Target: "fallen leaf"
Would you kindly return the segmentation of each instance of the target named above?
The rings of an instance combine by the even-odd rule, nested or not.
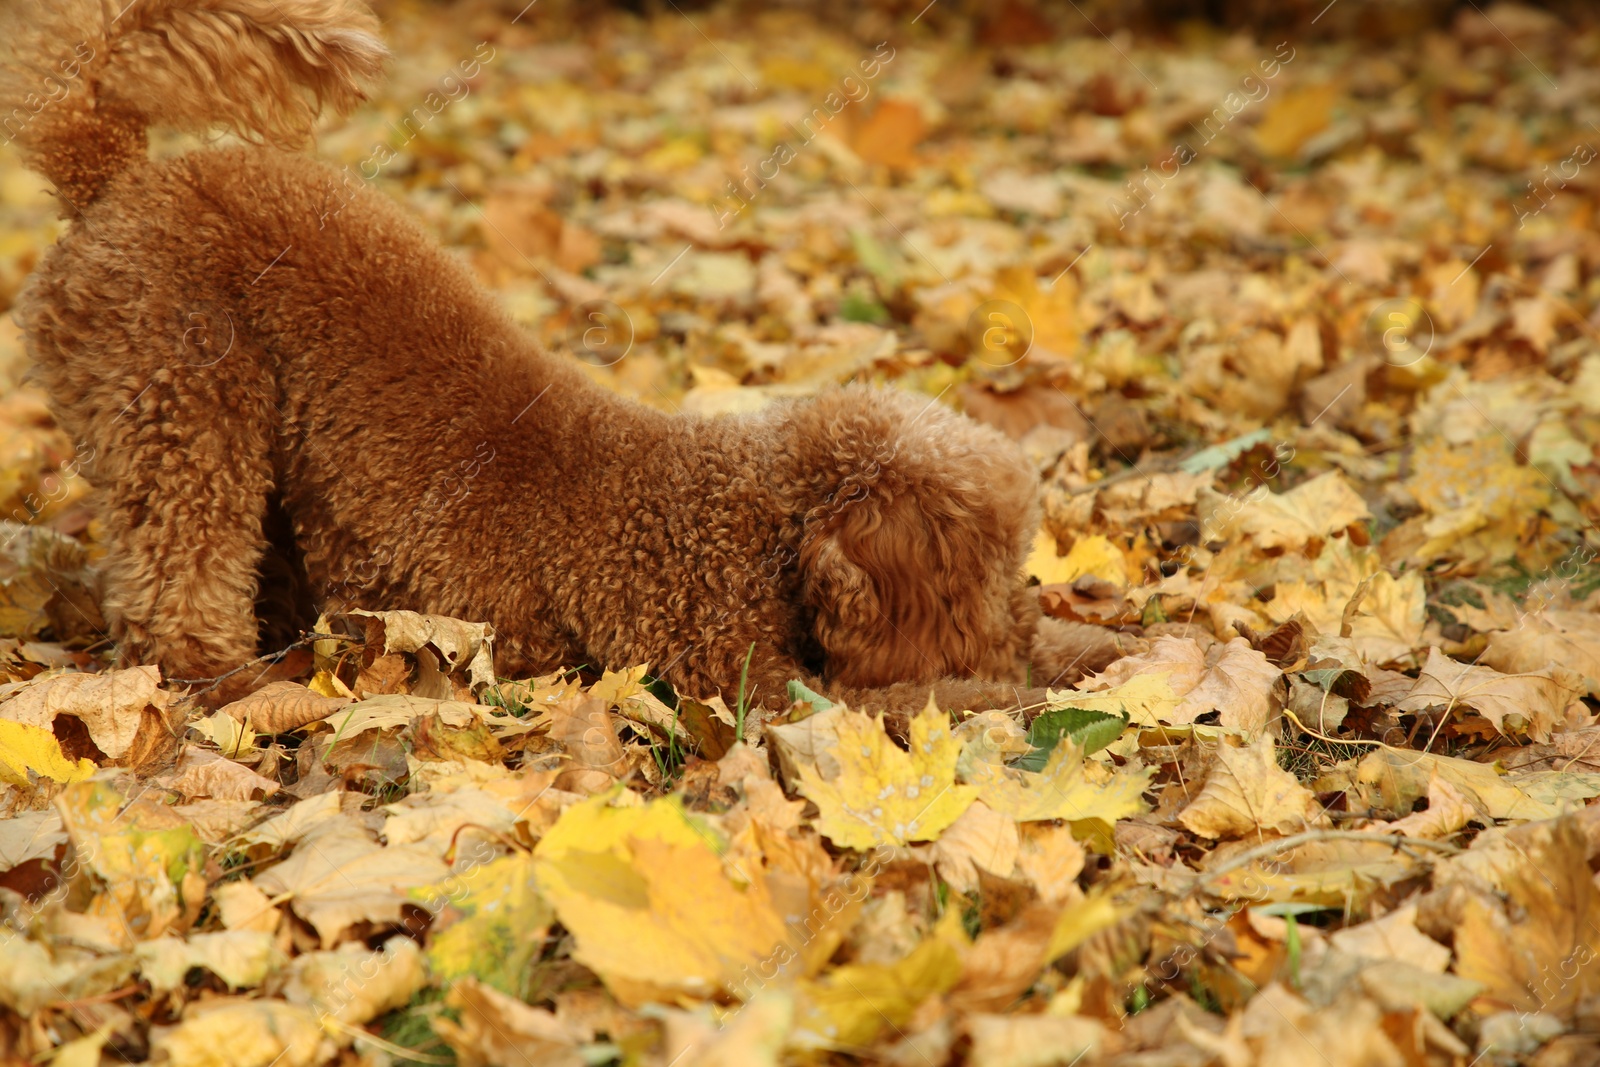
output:
[[[443,1016],[432,1022],[436,1031],[454,1051],[460,1067],[583,1067],[588,1061],[578,1052],[581,1036],[549,1010],[532,1007],[468,977],[453,983],[445,1003],[460,1013],[459,1023]]]
[[[1148,725],[1184,725],[1212,712],[1220,713],[1219,722],[1226,728],[1252,734],[1264,730],[1276,711],[1275,685],[1283,673],[1241,637],[1203,649],[1195,640],[1165,636],[1156,638],[1148,652],[1121,658],[1082,684],[1091,689],[1108,689],[1131,682],[1139,676],[1164,676],[1178,700],[1175,706],[1157,713],[1154,721],[1135,717]]]
[[[1061,819],[1075,824],[1098,823],[1106,835],[1115,821],[1147,810],[1141,795],[1149,785],[1151,771],[1113,770],[1100,763],[1086,761],[1082,750],[1068,741],[1057,745],[1042,771],[1036,772],[1021,771],[990,763],[976,763],[967,778],[987,806],[1019,822]]]
[[[334,946],[349,927],[361,922],[396,923],[401,919],[415,889],[440,881],[448,871],[433,850],[412,845],[381,846],[358,828],[333,824],[331,828],[301,842],[287,859],[255,875],[252,881],[270,897],[285,897],[291,910],[315,929],[324,947]]]
[[[1398,961],[1429,973],[1442,974],[1450,962],[1452,950],[1421,933],[1416,926],[1418,905],[1410,903],[1384,916],[1334,932],[1329,937],[1331,943],[1342,952],[1369,959]]]
[[[1570,816],[1526,827],[1513,846],[1519,860],[1501,868],[1496,893],[1469,893],[1463,901],[1454,935],[1457,975],[1482,984],[1485,1010],[1537,1011],[1568,1018],[1579,1003],[1600,990],[1600,889],[1594,884],[1586,859],[1587,849],[1584,834]]]
[[[705,998],[721,990],[737,992],[758,973],[772,974],[797,957],[793,932],[774,906],[767,881],[756,872],[725,869],[717,834],[674,801],[624,802],[631,794],[603,794],[568,809],[536,847],[534,870],[540,892],[576,940],[573,957],[599,974],[622,1002],[635,1004],[673,990]]]
[[[134,949],[142,977],[157,991],[168,992],[183,987],[189,968],[199,967],[209,971],[234,990],[260,985],[269,974],[283,966],[287,960],[270,932],[251,930],[229,930],[220,932],[193,934],[186,939],[164,936],[141,942]]]
[[[173,696],[160,688],[160,671],[155,665],[107,672],[99,675],[65,674],[39,679],[0,704],[0,718],[49,731],[56,716],[68,715],[81,721],[97,747],[113,761],[125,757],[134,741],[146,707],[164,712]]]
[[[1315,797],[1290,774],[1278,768],[1275,742],[1265,733],[1245,748],[1235,748],[1226,744],[1218,745],[1214,763],[1199,794],[1178,814],[1179,821],[1193,832],[1208,839],[1244,837],[1266,831],[1283,834],[1298,833],[1324,821]]]
[[[956,892],[970,893],[978,889],[978,867],[1000,877],[1010,877],[1015,867],[1018,854],[1018,826],[1011,817],[996,812],[979,800],[972,802],[962,814],[942,832],[933,846],[932,853],[940,874]]]
[[[173,1067],[313,1067],[335,1056],[338,1044],[324,1033],[314,1011],[277,1000],[237,998],[216,998],[189,1008],[176,1026],[154,1028],[151,1033],[151,1052]]]
[[[516,853],[490,862],[478,864],[416,894],[431,903],[443,898],[450,909],[432,931],[427,952],[428,971],[435,977],[452,983],[468,975],[510,996],[520,996],[529,965],[539,955],[555,913],[535,889],[533,856],[525,853]]]
[[[818,831],[841,847],[863,849],[876,845],[931,840],[957,819],[977,795],[977,789],[955,783],[955,768],[961,744],[947,726],[945,714],[931,703],[910,721],[910,752],[901,750],[890,741],[879,719],[844,709],[835,720],[838,742],[828,750],[841,772],[825,777],[816,766],[797,765],[799,791],[819,806]]]
[[[1205,541],[1224,541],[1248,535],[1259,549],[1300,548],[1312,541],[1326,540],[1341,530],[1371,517],[1367,506],[1340,471],[1332,470],[1281,494],[1258,490],[1243,497],[1226,496],[1209,489],[1201,489],[1199,513]]]
[[[1549,670],[1509,675],[1478,664],[1462,664],[1444,655],[1438,648],[1431,648],[1413,691],[1397,705],[1402,712],[1441,709],[1447,715],[1456,707],[1471,708],[1489,720],[1503,734],[1509,732],[1526,733],[1538,741],[1548,741],[1552,727],[1559,721],[1566,706],[1580,694],[1575,686],[1553,676]]]
[[[0,782],[26,788],[31,787],[35,778],[44,778],[63,784],[84,781],[97,770],[92,760],[84,758],[74,763],[66,759],[55,736],[48,729],[0,718]]]
[[[250,731],[269,734],[285,733],[326,718],[352,702],[346,697],[327,697],[315,692],[307,687],[291,681],[275,681],[241,699],[224,706],[217,714],[227,716]],[[224,752],[230,751],[229,741],[239,744],[246,744],[242,736],[220,740],[212,738]]]

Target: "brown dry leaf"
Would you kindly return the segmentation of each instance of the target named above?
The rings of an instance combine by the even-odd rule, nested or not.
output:
[[[1063,915],[1062,906],[1039,901],[1028,905],[1013,920],[998,928],[983,931],[965,955],[961,980],[951,995],[972,1010],[1002,1010],[1008,1007],[1037,980],[1040,972],[1050,961],[1048,954],[1054,933]]]
[[[1328,126],[1340,97],[1338,87],[1331,83],[1322,83],[1288,90],[1269,105],[1262,120],[1254,131],[1255,142],[1267,154],[1282,157],[1293,157],[1315,135]]]
[[[1325,1064],[1329,1067],[1406,1067],[1408,1061],[1384,1031],[1382,1013],[1375,1003],[1358,994],[1347,992],[1325,1010],[1315,1010],[1305,1001],[1275,982],[1259,992],[1243,1012],[1240,1029],[1261,1064]]]
[[[1200,491],[1199,515],[1205,541],[1223,541],[1247,535],[1260,549],[1299,548],[1313,541],[1327,540],[1339,531],[1371,517],[1368,507],[1339,470],[1328,471],[1282,494],[1258,491],[1243,497],[1228,496],[1207,488]]]
[[[352,702],[348,698],[324,696],[298,683],[290,681],[275,681],[238,700],[224,706],[221,710],[238,722],[259,733],[270,734],[285,733],[326,718]]]
[[[1423,934],[1416,928],[1417,904],[1410,903],[1384,916],[1334,932],[1328,937],[1334,947],[1350,955],[1378,960],[1395,960],[1429,973],[1443,974],[1450,961],[1452,950]]]
[[[449,871],[433,849],[411,845],[381,846],[361,830],[349,824],[331,823],[324,831],[302,840],[286,860],[256,875],[252,880],[269,897],[285,897],[291,910],[316,930],[324,947],[334,946],[351,925],[364,922],[397,923],[412,903],[411,890],[442,880]]]
[[[572,768],[557,779],[557,787],[590,794],[607,789],[618,777],[625,776],[633,767],[618,736],[608,707],[611,701],[591,697],[572,704],[549,706],[543,713],[543,720],[548,723],[548,737],[562,745],[572,762]]]
[[[1243,749],[1220,744],[1203,788],[1178,816],[1180,823],[1198,835],[1209,839],[1246,837],[1264,831],[1291,835],[1325,822],[1314,796],[1291,775],[1277,767],[1275,742],[1265,733]]]
[[[1018,827],[1020,837],[1016,865],[1018,871],[1035,889],[1042,900],[1051,903],[1071,902],[1081,894],[1076,881],[1085,864],[1086,854],[1068,827],[1043,823],[1025,823]]]
[[[1568,817],[1530,825],[1506,838],[1517,858],[1499,868],[1498,893],[1471,892],[1462,903],[1454,935],[1457,975],[1483,984],[1482,1009],[1540,1012],[1568,1018],[1578,1003],[1600,991],[1600,889],[1595,886],[1586,858],[1588,849],[1585,836],[1574,819]]]
[[[1458,707],[1472,708],[1489,720],[1502,733],[1525,733],[1538,741],[1549,741],[1551,727],[1561,720],[1566,706],[1579,695],[1578,686],[1568,678],[1556,678],[1548,668],[1535,672],[1507,675],[1485,666],[1459,663],[1432,647],[1413,691],[1396,706],[1404,712],[1443,708],[1446,713]]]
[[[59,813],[52,811],[23,812],[0,821],[0,874],[31,860],[53,857],[58,847],[66,844],[68,839]]]
[[[494,683],[492,644],[494,633],[491,624],[467,622],[443,616],[421,614],[409,611],[369,611],[353,609],[335,618],[364,635],[370,646],[382,641],[382,654],[401,652],[417,654],[424,673],[413,690],[417,695],[445,699],[455,696],[444,677],[458,670],[464,671],[473,690]]]
[[[151,1033],[151,1053],[173,1067],[312,1067],[330,1060],[337,1052],[337,1042],[325,1034],[314,1011],[275,999],[213,998],[190,1006],[177,1026],[154,1028]]]
[[[1600,615],[1581,611],[1544,610],[1522,617],[1515,625],[1490,634],[1488,645],[1482,656],[1483,663],[1509,675],[1543,671],[1556,664],[1583,677],[1584,696],[1600,696]]]
[[[271,798],[280,788],[279,784],[217,753],[193,746],[184,749],[174,773],[157,777],[154,781],[186,798],[208,797],[223,800],[247,801]]]
[[[1012,817],[994,811],[980,800],[974,802],[949,826],[945,828],[930,849],[941,876],[958,892],[970,893],[978,889],[978,867],[1000,877],[1009,878],[1015,869],[1019,850],[1018,825]]]
[[[908,169],[915,163],[915,149],[928,132],[929,126],[921,106],[910,99],[891,97],[883,100],[857,131],[852,143],[857,155],[867,162]]]
[[[142,666],[95,675],[73,673],[40,678],[0,704],[0,717],[49,731],[56,716],[67,715],[81,720],[98,749],[114,761],[128,754],[141,725],[146,707],[164,713],[174,696],[160,687],[160,670],[154,666]]]
[[[1477,804],[1458,788],[1435,772],[1428,782],[1427,793],[1428,807],[1382,826],[1383,832],[1432,839],[1447,838],[1463,828],[1475,818],[1481,819],[1485,817]]]
[[[1283,673],[1241,637],[1203,649],[1193,638],[1157,637],[1147,653],[1124,657],[1081,685],[1090,690],[1113,688],[1141,675],[1165,675],[1180,703],[1160,715],[1160,722],[1176,725],[1192,724],[1201,716],[1216,712],[1223,728],[1253,734],[1265,729],[1276,711],[1275,685]]]

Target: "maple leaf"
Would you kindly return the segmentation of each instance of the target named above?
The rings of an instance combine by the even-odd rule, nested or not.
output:
[[[1493,874],[1499,893],[1468,892],[1463,900],[1454,937],[1457,975],[1483,984],[1485,1008],[1569,1016],[1579,1002],[1600,990],[1600,889],[1595,886],[1585,857],[1588,851],[1583,831],[1570,816],[1521,828],[1506,838],[1509,853]]]
[[[1530,614],[1491,634],[1481,660],[1484,664],[1511,675],[1542,671],[1554,664],[1581,675],[1586,696],[1600,696],[1600,615],[1581,611],[1544,610]]]
[[[892,743],[879,720],[853,711],[843,710],[837,718],[837,745],[829,751],[841,769],[837,775],[826,779],[815,766],[799,765],[799,791],[819,806],[818,831],[843,848],[867,849],[880,844],[900,845],[934,839],[958,818],[979,792],[974,787],[956,784],[955,770],[961,744],[947,724],[946,715],[931,703],[910,720],[910,752],[903,751]]]
[[[535,848],[535,873],[541,893],[576,940],[574,957],[600,975],[623,1002],[638,1003],[671,989],[705,997],[722,990],[747,992],[796,959],[800,942],[774,904],[772,889],[762,872],[724,863],[719,835],[697,817],[687,814],[675,800],[629,803],[630,793],[605,793],[568,809]]]
[[[519,996],[526,969],[542,948],[544,936],[554,917],[551,907],[536,893],[533,856],[520,852],[486,863],[477,864],[435,885],[412,891],[423,902],[439,898],[449,899],[450,915],[432,933],[427,951],[428,971],[442,979],[453,980],[470,975],[505,993]]]
[[[1244,837],[1264,830],[1286,834],[1298,832],[1323,821],[1314,796],[1290,774],[1277,767],[1275,742],[1265,733],[1244,749],[1224,744],[1217,749],[1216,759],[1199,794],[1179,813],[1179,821],[1197,835],[1210,839]]]
[[[1218,711],[1223,727],[1253,733],[1263,730],[1276,710],[1274,688],[1282,672],[1240,637],[1202,649],[1194,639],[1158,636],[1148,653],[1124,657],[1083,684],[1091,688],[1111,688],[1144,676],[1165,676],[1177,701],[1175,705],[1158,713],[1160,722],[1175,725],[1191,723],[1201,716]]]
[[[1459,663],[1432,647],[1414,689],[1396,706],[1405,711],[1444,708],[1467,707],[1478,711],[1502,733],[1526,732],[1539,741],[1548,741],[1551,727],[1558,721],[1567,705],[1579,695],[1577,686],[1546,671],[1508,676],[1483,665]]]
[[[1042,770],[1036,772],[1022,771],[986,762],[974,764],[967,777],[987,806],[1020,822],[1061,819],[1074,823],[1098,822],[1107,830],[1118,819],[1146,811],[1142,796],[1154,771],[1110,770],[1104,765],[1086,761],[1082,749],[1066,739],[1058,743]]]
[[[0,783],[8,783],[21,787],[30,787],[30,775],[66,784],[82,781],[92,776],[96,769],[93,761],[83,758],[75,764],[65,758],[55,734],[41,727],[0,719]]]
[[[1313,540],[1326,540],[1335,533],[1372,516],[1365,503],[1339,471],[1333,469],[1282,494],[1258,493],[1242,498],[1227,496],[1205,488],[1200,494],[1200,515],[1206,540],[1225,540],[1246,535],[1261,549],[1301,547]]]

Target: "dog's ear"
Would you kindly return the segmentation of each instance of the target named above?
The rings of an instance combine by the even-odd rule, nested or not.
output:
[[[803,543],[800,560],[805,602],[814,616],[813,633],[824,654],[827,679],[846,685],[869,687],[900,681],[931,680],[949,672],[942,668],[938,634],[927,632],[935,617],[932,604],[917,603],[938,598],[928,583],[926,551],[928,536],[911,502],[879,491],[856,500],[823,521]]]

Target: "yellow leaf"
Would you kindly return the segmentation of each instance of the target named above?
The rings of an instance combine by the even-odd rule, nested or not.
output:
[[[618,705],[630,697],[644,691],[643,678],[648,674],[649,664],[641,664],[623,671],[605,671],[600,681],[596,682],[589,690],[589,697],[602,701],[608,706]]]
[[[1160,722],[1172,725],[1188,724],[1209,713],[1220,712],[1220,724],[1228,729],[1253,733],[1263,730],[1276,711],[1275,689],[1282,672],[1242,638],[1213,643],[1204,650],[1193,638],[1158,637],[1146,653],[1121,658],[1092,680],[1093,686],[1126,684],[1149,674],[1167,678],[1172,690],[1182,700],[1161,714]]]
[[[1057,920],[1043,962],[1049,963],[1075,948],[1094,935],[1118,922],[1125,914],[1109,894],[1095,893],[1063,911]]]
[[[1511,831],[1517,839],[1512,862],[1500,867],[1495,893],[1476,890],[1468,881],[1454,936],[1457,975],[1485,985],[1483,1014],[1507,1010],[1569,1015],[1577,1004],[1600,990],[1600,895],[1585,859],[1588,851],[1584,832],[1571,816]]]
[[[1007,333],[1016,335],[1014,342],[995,347],[980,339],[980,353],[986,361],[999,364],[1022,359],[1025,354],[1057,359],[1071,359],[1077,352],[1081,343],[1077,307],[1078,292],[1074,276],[1068,274],[1047,288],[1041,289],[1037,277],[1029,267],[1014,265],[998,270],[993,298],[1020,307],[1025,317],[1023,322],[1009,321],[1010,311],[998,310],[999,316],[979,325],[1002,327]]]
[[[672,799],[622,806],[626,793],[605,793],[568,809],[536,847],[534,870],[540,891],[578,942],[572,956],[601,976],[619,1000],[633,1004],[674,992],[707,997],[722,991],[750,992],[739,984],[766,980],[795,957],[789,928],[773,904],[767,880],[757,871],[725,869],[720,839]]]
[[[1296,155],[1304,144],[1331,122],[1333,110],[1338,98],[1337,88],[1333,84],[1324,83],[1287,91],[1270,106],[1255,131],[1256,142],[1263,151],[1273,156],[1290,157]]]
[[[1416,800],[1427,793],[1431,782],[1436,777],[1450,784],[1488,819],[1547,819],[1559,814],[1557,809],[1532,798],[1501,777],[1491,765],[1458,758],[1384,747],[1365,756],[1357,766],[1356,781],[1373,790],[1384,810],[1397,813],[1410,813]]]
[[[151,1053],[173,1067],[308,1067],[331,1060],[338,1054],[335,1042],[325,1035],[317,1014],[309,1008],[269,999],[242,999],[212,1000],[184,1013],[183,1019],[171,1028],[158,1028],[151,1034]]]
[[[198,874],[204,865],[204,845],[189,822],[172,808],[144,798],[130,800],[104,782],[90,781],[69,785],[55,801],[77,855],[86,859],[82,867],[85,880],[98,889],[87,912],[117,921],[141,937],[156,937],[177,920],[185,906],[179,890],[189,874]]]
[[[25,788],[30,785],[30,774],[66,784],[82,781],[90,777],[97,767],[90,759],[82,758],[75,764],[66,759],[54,734],[49,730],[0,718],[0,782]]]
[[[433,976],[448,982],[470,975],[507,994],[520,997],[525,970],[542,949],[544,937],[554,917],[552,909],[535,890],[533,857],[525,853],[515,853],[489,863],[476,865],[429,889],[414,890],[412,894],[426,900],[443,895],[460,918],[433,933],[427,952],[428,969]]]
[[[947,910],[935,933],[894,964],[856,964],[837,967],[820,980],[803,984],[804,1001],[793,1039],[802,1044],[816,1047],[865,1046],[874,1041],[885,1024],[896,1029],[904,1026],[918,1006],[929,997],[949,991],[961,979],[962,963],[958,946],[965,947],[958,908]]]
[[[1117,715],[1127,714],[1131,723],[1153,727],[1161,725],[1170,718],[1172,711],[1180,705],[1180,697],[1175,693],[1169,671],[1137,674],[1121,683],[1099,691],[1087,692],[1080,690],[1046,690],[1049,708],[1077,708]]]
[[[991,763],[975,763],[968,780],[977,787],[985,805],[1020,822],[1060,819],[1075,823],[1095,820],[1108,825],[1119,819],[1146,811],[1142,795],[1154,770],[1115,772],[1097,763],[1086,763],[1081,748],[1065,739],[1059,741],[1043,769],[1037,773],[1018,770]]]
[[[1126,557],[1122,550],[1102,534],[1080,538],[1066,557],[1057,557],[1053,538],[1042,530],[1037,534],[1028,563],[1028,572],[1046,585],[1072,582],[1086,575],[1102,579],[1122,588],[1128,585],[1128,567]]]
[[[815,768],[801,765],[799,791],[819,806],[818,831],[841,847],[864,850],[880,844],[900,845],[933,839],[960,816],[977,794],[977,789],[955,783],[955,767],[961,745],[950,729],[944,714],[931,702],[910,721],[910,752],[900,750],[888,737],[879,720],[850,710],[838,717],[838,742],[832,753],[842,771],[827,781]]]

